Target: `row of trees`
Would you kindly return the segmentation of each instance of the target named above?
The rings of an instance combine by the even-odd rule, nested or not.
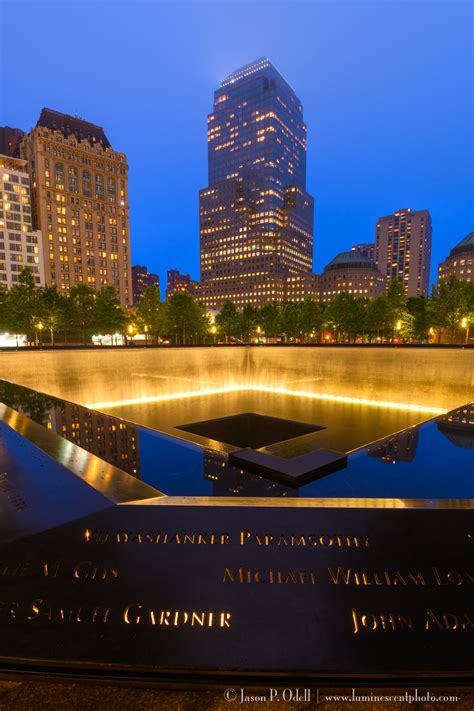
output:
[[[203,306],[187,293],[176,293],[161,303],[159,289],[155,286],[148,287],[142,300],[135,310],[126,311],[121,307],[116,289],[109,285],[98,291],[83,283],[72,287],[68,295],[60,294],[55,287],[35,287],[32,271],[27,268],[21,272],[18,283],[8,290],[0,288],[0,331],[27,335],[29,341],[37,343],[46,341],[54,344],[59,334],[62,341],[90,341],[92,334],[122,334],[127,339],[140,332],[152,343],[167,339],[177,344],[238,340],[242,342],[269,340],[319,342],[325,339],[347,342],[401,339],[419,341],[436,340],[442,331],[449,332],[452,342],[467,340],[468,330],[474,318],[474,284],[452,278],[439,286],[438,293],[430,298],[406,298],[401,282],[392,281],[384,294],[373,300],[342,292],[327,304],[320,303],[309,297],[299,303],[267,304],[259,308],[248,305],[240,312],[231,301],[226,301],[212,324]]]
[[[177,343],[203,340],[209,329],[208,317],[203,308],[188,294],[175,294],[161,304],[159,288],[153,287],[148,288],[144,299],[135,311],[126,311],[121,307],[117,291],[113,286],[106,286],[99,291],[85,284],[79,284],[72,287],[67,295],[59,293],[55,286],[35,287],[33,274],[29,268],[24,268],[19,277],[19,281],[8,290],[0,287],[0,331],[15,334],[26,334],[29,343],[56,342],[59,337],[62,342],[90,342],[93,334],[107,335],[118,334],[130,339],[137,333],[148,333],[151,340],[157,341],[161,337],[171,337]]]
[[[406,298],[401,282],[392,281],[384,294],[372,300],[345,292],[338,294],[327,304],[319,303],[310,298],[298,303],[285,303],[281,306],[267,304],[258,309],[247,306],[239,313],[231,302],[226,302],[214,321],[224,338],[235,337],[248,341],[262,333],[268,338],[281,338],[285,340],[300,340],[322,342],[324,335],[331,340],[355,342],[358,338],[370,342],[379,338],[384,340],[398,338],[405,340],[428,341],[436,334],[438,339],[443,330],[448,331],[453,342],[465,328],[464,338],[470,323],[474,316],[474,284],[453,279],[439,286],[438,294],[430,299],[422,297]]]
[[[126,327],[127,317],[120,305],[115,287],[108,286],[98,292],[84,283],[73,287],[68,296],[59,293],[55,286],[35,287],[33,274],[29,268],[24,268],[19,276],[19,281],[8,290],[1,288],[0,293],[0,330],[16,334],[26,334],[29,342],[41,342],[47,333],[49,342],[54,344],[57,334],[61,334],[65,342],[69,338],[80,339],[84,342],[89,341],[93,332],[115,333],[123,331]]]

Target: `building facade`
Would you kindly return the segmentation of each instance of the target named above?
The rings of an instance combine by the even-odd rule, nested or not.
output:
[[[9,288],[18,282],[19,275],[24,267],[29,267],[33,274],[35,284],[39,286],[45,284],[45,269],[41,231],[33,230],[30,185],[30,181],[26,161],[8,156],[0,155],[0,285]]]
[[[43,109],[35,128],[23,137],[20,147],[21,156],[28,161],[31,181],[34,225],[42,232],[45,257],[45,275],[47,284],[55,285],[65,294],[74,285],[84,283],[99,289],[106,285],[116,286],[122,306],[132,305],[132,287],[130,255],[128,188],[128,168],[125,154],[113,150],[102,128],[78,118],[47,109]]]
[[[375,262],[375,243],[362,243],[351,247],[353,251],[361,252],[367,256],[371,261]]]
[[[449,255],[444,262],[440,263],[438,267],[438,284],[442,281],[447,281],[451,276],[455,276],[457,279],[470,282],[474,280],[474,232],[471,232],[452,249]]]
[[[159,275],[148,272],[148,267],[140,265],[136,265],[132,267],[132,281],[133,303],[135,306],[142,300],[145,291],[148,286],[155,286],[160,289]]]
[[[403,283],[407,296],[414,297],[423,295],[428,296],[430,269],[432,233],[431,217],[428,210],[413,211],[409,208],[405,208],[391,215],[379,218],[377,222],[376,229],[375,261],[380,271],[386,279],[387,284],[392,280],[397,280]]]
[[[298,302],[303,301],[307,297],[311,297],[319,301],[320,283],[321,279],[320,275],[312,273],[304,273],[290,276],[289,275],[286,279],[285,293],[284,300],[290,302]]]
[[[285,298],[286,278],[292,274],[312,273],[313,231],[313,199],[306,191],[306,126],[304,122],[302,105],[292,89],[267,58],[261,59],[236,71],[224,80],[215,92],[213,112],[208,116],[208,187],[200,191],[200,257],[201,273],[200,296],[207,308],[219,308],[227,298],[240,307],[248,303],[256,306],[273,301],[281,302]]]
[[[383,293],[385,289],[385,280],[373,261],[361,252],[352,250],[338,254],[325,268],[320,278],[319,300],[323,302],[329,302],[339,293],[346,292],[358,297],[375,298]]]
[[[167,275],[167,284],[166,297],[168,297],[175,293],[186,292],[196,297],[198,296],[199,284],[197,281],[192,280],[189,273],[185,274],[180,273],[179,270],[168,270]]]

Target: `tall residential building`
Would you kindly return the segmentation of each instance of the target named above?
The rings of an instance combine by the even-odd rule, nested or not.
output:
[[[366,255],[371,261],[375,261],[375,242],[371,243],[363,243],[356,245],[351,248],[354,251],[360,252]]]
[[[29,267],[33,274],[36,285],[44,285],[45,279],[42,238],[40,231],[34,231],[32,227],[30,184],[26,161],[8,156],[0,155],[0,285],[8,288],[17,282],[20,273],[24,267]]]
[[[160,286],[159,275],[148,272],[148,267],[140,265],[136,265],[132,267],[132,280],[133,304],[136,305],[142,300],[145,291],[148,286],[156,285],[159,290]]]
[[[219,308],[227,298],[240,306],[249,303],[255,305],[284,299],[287,276],[312,272],[313,232],[313,199],[306,191],[306,126],[304,122],[302,105],[293,90],[268,59],[261,59],[236,71],[224,80],[214,94],[214,108],[208,119],[208,187],[200,191],[200,250],[201,272],[200,297],[208,308]]]
[[[444,262],[440,263],[438,267],[438,285],[440,281],[447,281],[453,275],[460,280],[469,281],[474,281],[474,232],[471,232],[451,250],[449,255]]]
[[[45,257],[45,270],[46,284],[56,284],[64,293],[77,284],[84,283],[97,288],[107,285],[116,286],[123,307],[132,305],[132,287],[130,257],[128,188],[128,168],[125,154],[113,150],[102,128],[84,120],[44,108],[36,125],[22,140],[20,150],[22,157],[28,160],[32,187],[34,225],[42,231]]]
[[[430,268],[432,230],[430,214],[428,210],[412,211],[409,207],[398,211],[392,215],[379,218],[376,227],[376,239],[375,260],[378,267],[386,279],[387,284],[392,280],[398,280],[403,283],[408,296],[428,295]]]
[[[325,268],[320,278],[319,291],[319,299],[323,302],[329,302],[339,293],[346,292],[358,297],[375,298],[383,293],[385,288],[385,280],[373,261],[361,252],[351,250],[337,255]]]
[[[168,270],[167,275],[167,284],[166,297],[168,297],[175,293],[182,292],[187,292],[194,296],[197,296],[198,288],[198,282],[192,280],[189,273],[185,274],[180,273],[179,270]]]

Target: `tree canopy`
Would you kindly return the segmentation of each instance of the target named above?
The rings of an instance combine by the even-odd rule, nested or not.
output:
[[[437,291],[430,297],[407,298],[401,283],[395,280],[389,284],[385,293],[372,300],[345,292],[339,293],[328,303],[322,303],[309,296],[300,302],[268,303],[257,308],[249,304],[239,311],[232,301],[225,301],[211,326],[210,316],[202,305],[188,292],[177,292],[161,302],[159,289],[156,285],[148,286],[140,303],[133,309],[123,309],[114,286],[105,286],[97,290],[86,284],[77,284],[67,293],[58,292],[55,286],[35,286],[33,274],[28,267],[20,273],[18,281],[9,289],[0,286],[0,329],[13,334],[26,334],[29,343],[56,343],[60,335],[63,342],[70,340],[89,342],[93,334],[110,335],[117,333],[130,336],[135,333],[145,334],[147,341],[159,343],[166,339],[176,344],[215,342],[216,332],[221,341],[238,340],[242,342],[268,341],[299,342],[321,342],[323,337],[342,342],[385,340],[411,340],[422,342],[435,339],[435,332],[448,334],[451,342],[467,342],[469,332],[474,326],[474,283],[451,278],[446,282],[441,282]]]

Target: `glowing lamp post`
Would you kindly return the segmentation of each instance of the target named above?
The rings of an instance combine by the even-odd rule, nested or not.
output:
[[[216,342],[216,335],[217,329],[214,323],[211,327],[211,332],[213,335],[213,339],[214,345]]]
[[[469,320],[467,317],[463,317],[461,321],[461,327],[466,330],[466,335],[465,342],[467,345],[469,338],[469,327],[470,325]]]
[[[401,320],[398,320],[395,327],[397,332],[397,337],[395,340],[395,342],[399,342],[400,340],[400,332],[402,327],[402,323]]]

